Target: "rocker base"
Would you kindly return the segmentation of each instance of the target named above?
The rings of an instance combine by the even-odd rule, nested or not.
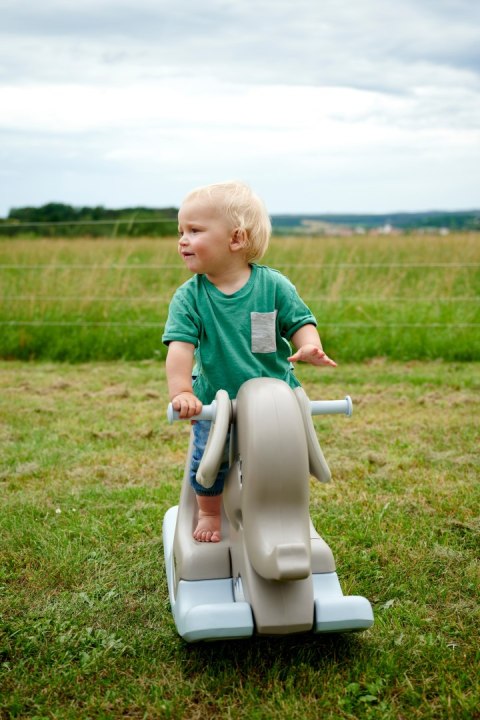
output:
[[[180,580],[176,586],[173,547],[178,505],[169,509],[164,517],[163,528],[163,539],[168,589],[173,616],[179,635],[188,642],[195,642],[207,640],[234,639],[250,637],[255,633],[255,623],[250,605],[244,600],[243,593],[234,592],[234,581],[232,577],[221,579],[208,579],[192,581]],[[313,584],[314,623],[312,629],[314,633],[325,633],[359,631],[369,628],[373,623],[373,612],[369,602],[365,597],[343,595],[336,572],[312,574]]]

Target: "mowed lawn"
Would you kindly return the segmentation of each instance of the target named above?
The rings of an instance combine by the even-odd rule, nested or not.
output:
[[[0,522],[0,718],[41,718],[312,719],[356,718],[469,720],[479,716],[479,534],[478,431],[480,364],[442,361],[392,361],[380,356],[361,363],[341,362],[335,371],[302,366],[297,369],[310,399],[336,399],[352,395],[354,415],[316,418],[319,438],[334,478],[329,486],[311,482],[311,515],[318,530],[332,547],[344,593],[368,596],[374,608],[375,624],[365,633],[351,635],[307,636],[187,645],[177,636],[169,607],[162,552],[161,525],[165,510],[177,503],[189,430],[185,424],[168,425],[165,416],[167,401],[164,365],[161,360],[70,363],[4,361],[0,362],[0,487],[2,510]]]

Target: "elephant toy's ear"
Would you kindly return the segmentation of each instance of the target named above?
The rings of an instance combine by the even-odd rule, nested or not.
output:
[[[308,448],[309,470],[311,475],[320,481],[328,483],[331,479],[331,473],[320,446],[312,419],[309,400],[305,392],[301,387],[297,387],[294,391],[296,397],[300,408],[304,425]]]
[[[224,453],[225,446],[228,432],[232,419],[232,404],[229,398],[228,393],[224,390],[219,390],[216,395],[216,410],[215,419],[212,423],[206,447],[195,477],[199,483],[206,488],[212,487],[218,474]]]

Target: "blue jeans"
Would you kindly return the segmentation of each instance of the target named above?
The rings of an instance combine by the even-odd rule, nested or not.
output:
[[[206,488],[197,482],[196,475],[201,460],[203,456],[211,426],[211,422],[206,420],[200,420],[193,423],[193,447],[190,471],[190,483],[196,494],[206,496],[212,496],[219,495],[223,492],[224,482],[229,468],[228,457],[228,449],[229,433],[227,436],[227,440],[223,459],[216,479],[214,485],[210,488]]]

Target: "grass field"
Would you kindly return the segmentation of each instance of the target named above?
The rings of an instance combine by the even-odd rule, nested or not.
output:
[[[264,262],[287,273],[318,318],[321,334],[329,354],[342,362],[381,356],[404,360],[413,359],[480,360],[480,234],[466,234],[444,236],[414,236],[376,237],[370,236],[311,238],[274,238]],[[190,276],[180,263],[174,239],[29,239],[0,240],[0,358],[67,360],[71,361],[164,358],[161,336],[169,301],[176,287]]]
[[[360,364],[343,363],[334,371],[299,367],[300,376],[311,399],[334,399],[351,393],[354,403],[353,418],[329,417],[314,420],[334,478],[330,485],[311,484],[311,511],[316,527],[333,548],[344,593],[364,594],[374,605],[375,625],[360,635],[260,639],[189,646],[177,636],[170,613],[162,555],[161,526],[164,511],[177,502],[188,434],[186,425],[167,426],[164,364],[156,361],[73,364],[0,362],[1,422],[0,492],[2,496],[0,602],[0,718],[136,718],[293,720],[344,719],[420,720],[427,719],[471,720],[479,717],[479,506],[478,461],[479,363],[399,362],[378,359]]]

